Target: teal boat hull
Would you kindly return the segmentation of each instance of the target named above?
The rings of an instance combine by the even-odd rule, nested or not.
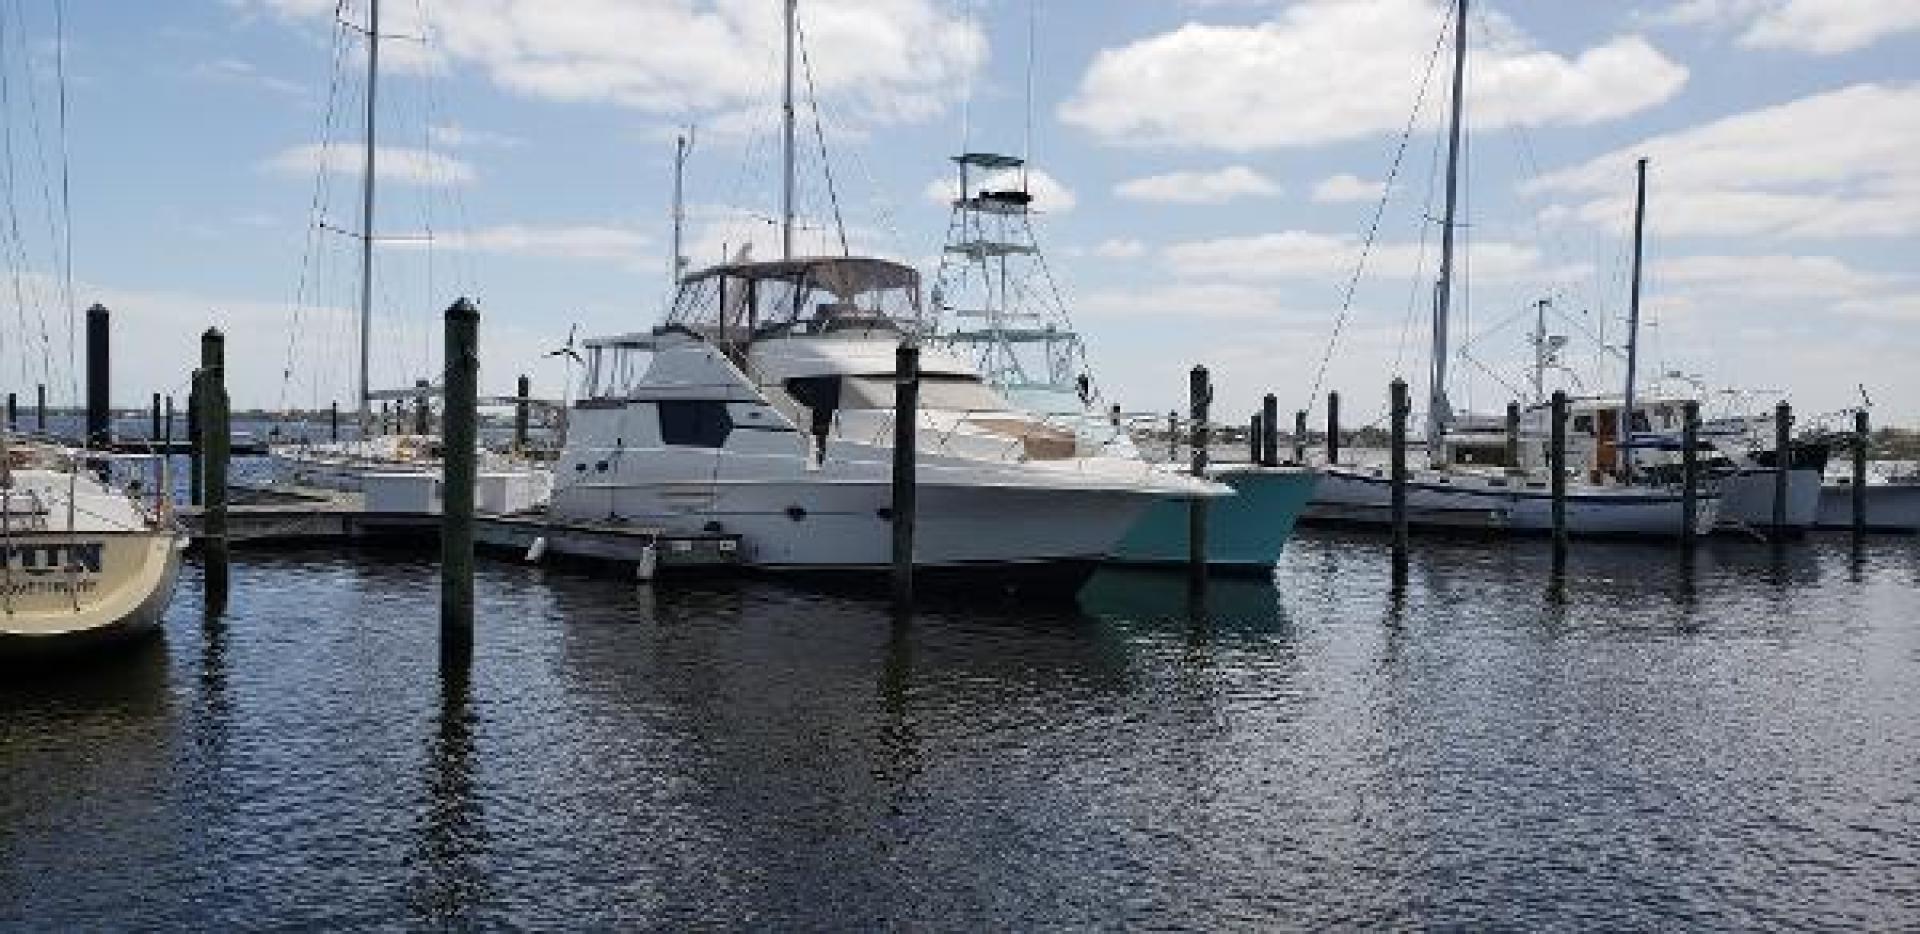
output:
[[[1265,574],[1273,569],[1313,493],[1319,475],[1295,468],[1233,467],[1215,470],[1209,478],[1234,488],[1234,496],[1207,501],[1207,556],[1210,569]],[[1152,506],[1134,523],[1110,557],[1112,563],[1145,566],[1185,565],[1189,558],[1189,503],[1167,499]]]

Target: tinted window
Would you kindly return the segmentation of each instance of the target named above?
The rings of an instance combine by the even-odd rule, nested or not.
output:
[[[723,446],[733,426],[724,402],[710,400],[688,400],[684,401],[660,401],[657,405],[662,442],[667,445],[718,448]]]
[[[1573,418],[1573,430],[1578,433],[1587,434],[1592,434],[1593,430],[1593,418],[1589,415],[1578,415]]]

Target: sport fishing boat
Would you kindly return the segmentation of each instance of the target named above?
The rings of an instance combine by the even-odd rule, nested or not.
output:
[[[738,534],[745,564],[768,570],[871,570],[890,565],[896,351],[920,318],[918,273],[898,263],[863,257],[813,257],[726,263],[686,277],[666,324],[647,333],[588,340],[584,397],[573,406],[550,509],[557,520]],[[1225,496],[1220,486],[1159,471],[1139,459],[1084,453],[1072,432],[1012,406],[957,357],[932,349],[923,351],[916,422],[918,505],[914,565],[933,571],[989,570],[997,582],[1023,581],[1073,590],[1145,512],[1164,499]]]
[[[1144,460],[1117,412],[1103,405],[1102,390],[1091,374],[1084,343],[1054,285],[1034,232],[1025,158],[974,151],[952,157],[959,173],[948,234],[934,292],[935,343],[973,363],[988,383],[1017,408],[1072,437],[1082,455]],[[1269,573],[1273,569],[1319,477],[1311,468],[1246,464],[1209,466],[1206,477],[1231,489],[1235,496],[1211,503],[1206,531],[1208,567],[1224,572]],[[1149,508],[1107,556],[1113,564],[1185,566],[1190,561],[1188,508],[1183,502],[1166,501]],[[1179,468],[1169,464],[1155,467],[1173,474]]]
[[[0,657],[38,657],[87,649],[156,632],[173,593],[187,539],[174,523],[167,496],[158,494],[150,506],[130,492],[109,486],[82,463],[84,452],[48,444],[10,439],[0,446],[0,551],[4,556],[0,588]],[[165,467],[155,489],[166,491]]]

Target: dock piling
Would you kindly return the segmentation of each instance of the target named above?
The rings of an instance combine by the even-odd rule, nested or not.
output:
[[[1551,516],[1553,551],[1556,567],[1563,564],[1568,548],[1568,535],[1566,507],[1567,444],[1568,399],[1564,390],[1556,390],[1551,397],[1551,433],[1549,459],[1549,468],[1551,484]]]
[[[531,393],[530,378],[523,373],[517,379],[514,419],[514,430],[512,450],[516,453],[524,453],[528,447],[529,437],[530,402]]]
[[[330,414],[330,440],[337,443],[340,439],[340,424],[339,403],[333,400],[330,404],[329,416]]]
[[[444,399],[442,461],[441,586],[441,662],[464,662],[471,658],[474,635],[474,574],[475,480],[477,453],[478,310],[464,297],[449,305],[444,314]],[[422,396],[421,411],[426,409]]]
[[[418,392],[415,403],[414,434],[421,436],[428,436],[431,432],[430,410],[428,393],[429,383],[427,379],[417,379],[414,386]]]
[[[1296,410],[1294,425],[1292,463],[1297,466],[1306,466],[1306,449],[1308,441],[1308,413],[1304,410]]]
[[[1690,550],[1696,547],[1698,527],[1698,450],[1699,402],[1687,399],[1682,405],[1682,518],[1681,540],[1684,548]]]
[[[1168,462],[1172,463],[1178,460],[1179,440],[1178,417],[1177,411],[1169,411],[1167,425],[1168,447]]]
[[[37,384],[36,391],[36,424],[35,429],[37,434],[44,436],[47,431],[47,394],[45,384]]]
[[[1521,436],[1520,430],[1521,422],[1521,410],[1518,402],[1509,402],[1506,408],[1505,425],[1505,452],[1506,470],[1509,476],[1523,474]]]
[[[1274,394],[1269,393],[1264,396],[1261,415],[1262,419],[1262,434],[1260,462],[1263,467],[1275,467],[1279,465],[1278,442],[1279,438],[1277,400]]]
[[[186,423],[189,451],[189,504],[200,507],[205,504],[204,489],[205,473],[204,469],[205,453],[202,430],[205,414],[202,409],[203,383],[201,369],[197,369],[192,373],[187,404]]]
[[[1792,458],[1791,435],[1792,416],[1790,403],[1783,401],[1777,404],[1775,411],[1775,469],[1772,505],[1771,528],[1772,537],[1777,541],[1784,539],[1787,533],[1787,511],[1790,471]]]
[[[15,393],[9,392],[7,396],[7,410],[6,414],[8,431],[17,431],[18,424],[17,397]]]
[[[1326,438],[1327,462],[1330,466],[1339,463],[1340,438],[1339,434],[1340,402],[1339,392],[1328,392],[1327,397],[1327,423]]]
[[[1196,478],[1205,480],[1208,464],[1209,430],[1208,426],[1209,412],[1213,393],[1208,369],[1201,364],[1191,368],[1189,389],[1191,446],[1190,472]],[[1196,589],[1204,586],[1207,569],[1206,533],[1207,529],[1207,502],[1196,495],[1189,503],[1189,529],[1188,540],[1190,585]]]
[[[1404,379],[1396,378],[1390,384],[1390,408],[1391,430],[1390,453],[1391,470],[1390,491],[1393,558],[1397,575],[1405,565],[1408,549],[1408,520],[1407,497],[1408,472],[1406,455],[1407,421],[1410,410],[1407,384]]]
[[[914,601],[914,543],[917,514],[917,412],[920,383],[919,347],[910,343],[902,343],[896,350],[894,436],[891,483],[892,487],[892,584],[894,607],[897,612],[910,612]]]
[[[162,401],[161,393],[152,393],[150,408],[150,422],[149,441],[159,441],[162,433],[161,427]]]
[[[1855,412],[1853,437],[1851,441],[1851,522],[1853,534],[1857,537],[1864,535],[1867,527],[1866,513],[1867,509],[1867,459],[1870,436],[1869,414],[1864,408]]]
[[[1253,465],[1261,465],[1264,448],[1262,439],[1263,433],[1263,421],[1261,412],[1256,412],[1250,417],[1248,435],[1249,457],[1249,463]]]
[[[86,345],[87,365],[85,443],[88,447],[105,448],[111,445],[110,384],[110,312],[103,305],[95,304],[86,311]]]
[[[204,510],[201,545],[204,569],[205,603],[207,613],[214,616],[224,615],[229,591],[228,488],[227,479],[230,442],[229,405],[224,383],[224,336],[217,328],[209,328],[201,338],[201,365],[196,378],[200,412],[198,421]]]

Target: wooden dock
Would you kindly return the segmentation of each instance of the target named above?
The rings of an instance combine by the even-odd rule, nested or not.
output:
[[[636,524],[557,522],[539,512],[511,515],[478,515],[475,524],[475,545],[501,555],[523,558],[544,538],[544,560],[635,566],[651,559],[662,571],[730,568],[741,564],[740,536],[720,533],[675,533]],[[433,513],[369,512],[362,494],[311,488],[277,487],[234,487],[228,513],[228,540],[233,549],[344,543],[417,543],[437,540],[441,518]],[[189,533],[198,539],[204,518],[201,507],[180,507],[178,516]]]

